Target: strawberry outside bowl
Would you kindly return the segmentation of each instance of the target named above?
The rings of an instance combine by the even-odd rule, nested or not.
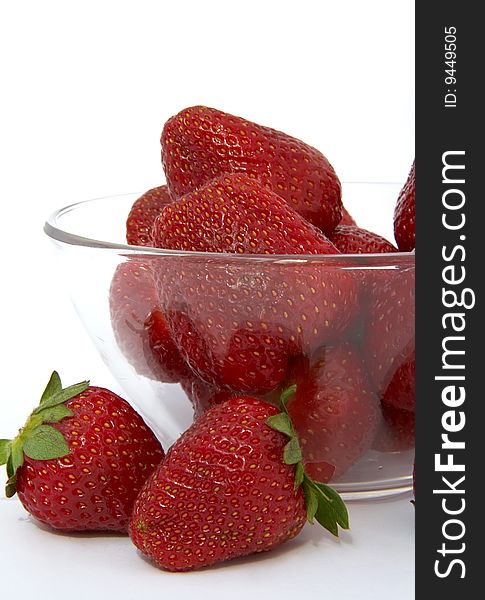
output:
[[[319,480],[331,483],[346,499],[377,498],[409,491],[412,487],[415,421],[414,302],[415,253],[312,255],[241,255],[177,251],[126,245],[125,238],[126,216],[139,194],[127,194],[79,202],[56,211],[47,221],[44,230],[54,244],[76,310],[99,353],[131,402],[167,449],[203,410],[236,394],[255,395],[275,404],[284,389],[296,384],[296,391],[288,403],[288,410],[299,436],[305,462]],[[392,240],[392,214],[401,184],[343,183],[343,201],[358,224]]]

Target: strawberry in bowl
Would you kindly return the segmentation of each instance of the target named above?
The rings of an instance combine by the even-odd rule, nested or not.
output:
[[[384,495],[408,489],[412,482],[413,426],[405,443],[401,443],[403,423],[414,422],[415,398],[414,335],[414,254],[408,251],[414,225],[409,209],[396,209],[396,243],[391,212],[387,231],[372,231],[372,215],[407,201],[413,185],[342,184],[325,154],[286,133],[207,107],[189,107],[166,121],[161,137],[162,159],[166,182],[141,194],[108,198],[59,211],[46,223],[46,231],[68,261],[76,260],[76,272],[66,275],[74,303],[97,348],[132,402],[167,446],[206,412],[238,397],[249,397],[275,406],[283,390],[295,383],[298,391],[287,407],[301,441],[302,462],[323,481],[352,496],[362,494]],[[96,281],[87,289],[81,282]]]

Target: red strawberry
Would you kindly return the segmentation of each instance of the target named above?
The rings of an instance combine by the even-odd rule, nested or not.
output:
[[[415,163],[414,160],[407,180],[399,195],[395,209],[394,216],[394,231],[395,237],[399,250],[404,251],[412,251],[415,247]]]
[[[352,274],[343,270],[335,260],[326,264],[320,261],[279,259],[273,261],[227,255],[223,257],[186,256],[167,259],[157,273],[157,286],[161,308],[166,316],[171,331],[185,359],[198,376],[212,385],[261,394],[278,385],[283,378],[287,360],[291,354],[311,349],[339,336],[353,319],[356,309],[356,288]],[[335,252],[334,248],[322,234],[305,222],[275,195],[244,175],[233,174],[223,176],[166,208],[154,225],[154,237],[161,246],[174,249],[195,249],[208,252],[224,252],[251,251],[256,253]],[[197,208],[203,208],[207,223],[197,223],[202,219]]]
[[[38,520],[56,529],[68,531],[108,530],[126,532],[135,499],[142,485],[164,456],[164,452],[156,438],[129,404],[112,392],[101,388],[89,387],[86,381],[63,390],[58,374],[54,372],[40,402],[14,440],[2,440],[0,444],[1,464],[7,463],[8,478],[6,493],[10,498],[16,491],[25,509]]]
[[[296,372],[295,380],[297,384],[296,394],[288,405],[288,410],[300,439],[305,464],[319,463],[320,481],[327,481],[334,475],[337,479],[368,450],[375,436],[380,419],[379,403],[369,383],[361,358],[349,343],[345,343],[332,347],[322,348],[312,357],[312,361],[307,367],[304,363]]]
[[[156,219],[152,231],[152,235],[155,246],[177,250],[263,254],[330,254],[337,253],[335,248],[322,233],[306,221],[297,213],[279,196],[244,174],[228,174],[217,178],[204,185],[194,192],[189,193],[166,207]]]
[[[372,445],[373,449],[383,452],[401,452],[409,450],[415,447],[415,413],[397,408],[390,405],[382,404],[382,409],[383,419],[377,433]]]
[[[173,339],[165,318],[162,312],[157,307],[148,316],[144,324],[147,335],[148,343],[152,356],[156,357],[159,368],[158,371],[158,380],[168,383],[181,381],[192,374],[190,367],[186,363]]]
[[[344,206],[342,209],[342,217],[339,223],[339,225],[346,225],[357,226],[357,225],[354,219],[350,214]]]
[[[398,367],[395,371],[384,393],[382,400],[384,404],[394,406],[400,409],[415,412],[415,400],[416,396],[415,385],[415,350],[413,349],[407,357],[401,361]]]
[[[165,459],[146,483],[136,501],[130,527],[130,535],[135,545],[159,567],[173,571],[195,569],[240,556],[269,550],[297,535],[303,526],[306,518],[315,519],[336,535],[339,526],[348,527],[347,512],[339,497],[331,488],[314,482],[304,473],[299,446],[287,414],[260,400],[245,396],[236,396],[204,413],[179,439],[169,450]]]
[[[289,357],[296,352],[296,347],[268,329],[252,329],[242,328],[233,332],[227,340],[224,331],[211,335],[210,329],[199,330],[196,325],[184,312],[167,312],[167,318],[190,368],[207,382],[215,386],[232,390],[252,392],[256,394],[264,394],[276,388],[284,379]],[[221,340],[226,341],[225,351],[221,352]]]
[[[282,197],[289,205],[306,219],[327,233],[332,231],[341,219],[341,186],[333,168],[323,154],[314,148],[284,133],[211,108],[196,106],[184,110],[166,122],[161,137],[163,164],[171,194],[179,197],[198,188],[224,173],[247,173],[250,177],[259,179],[261,183]]]
[[[131,209],[126,224],[126,235],[127,243],[131,245],[148,246],[152,246],[151,229],[154,221],[164,207],[172,201],[167,185],[163,185],[146,191],[141,197],[136,200]]]
[[[173,383],[188,375],[189,369],[172,339],[161,312],[157,307],[158,302],[151,270],[148,264],[140,258],[134,257],[118,266],[112,279],[109,296],[111,322],[116,341],[122,353],[139,374],[162,382]]]
[[[330,240],[341,253],[348,254],[386,253],[399,251],[393,245],[384,238],[374,233],[356,226],[340,224],[330,236]]]
[[[380,398],[397,408],[414,410],[415,398],[415,368],[414,364],[415,332],[415,269],[405,268],[387,272],[386,281],[380,285],[374,285],[369,291],[369,302],[363,337],[364,356],[369,373]]]
[[[294,354],[308,352],[326,342],[339,338],[353,320],[357,306],[355,285],[352,276],[335,263],[284,261],[263,261],[239,256],[231,259],[224,257],[187,256],[172,258],[159,273],[158,286],[160,305],[166,315],[171,332],[187,362],[200,378],[213,385],[260,394],[269,391],[271,385],[277,385],[282,380],[287,360]]]

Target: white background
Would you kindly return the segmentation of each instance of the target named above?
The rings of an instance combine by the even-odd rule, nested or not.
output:
[[[0,437],[12,436],[38,397],[52,369],[57,368],[67,383],[87,378],[99,385],[118,389],[78,322],[68,300],[42,227],[46,216],[56,208],[86,198],[147,189],[162,182],[158,139],[165,119],[187,106],[202,103],[284,130],[316,146],[328,156],[343,181],[404,181],[414,155],[414,4],[411,0],[375,1],[264,0],[226,1],[41,1],[1,2],[0,23],[0,172],[2,261],[0,303],[2,352],[1,365]],[[407,500],[351,507],[360,526],[348,548],[326,546],[334,585],[344,580],[341,598],[384,598],[388,577],[398,584],[393,590],[393,598],[412,597],[412,526]],[[21,531],[28,531],[23,545],[15,547],[24,567],[35,558],[27,550],[40,542],[58,554],[69,553],[68,540],[47,534],[15,517],[1,528],[22,545]],[[204,576],[200,583],[225,591],[225,575],[237,572],[223,569]],[[0,523],[22,512],[18,506],[0,501]],[[234,567],[243,581],[258,571],[254,561]],[[382,547],[380,557],[375,557],[387,530],[393,532],[392,558]],[[159,591],[174,589],[181,598],[186,585],[164,578]],[[124,569],[126,599],[136,588],[130,578],[131,561],[127,559]],[[298,560],[295,551],[281,555],[286,570]],[[161,581],[135,556],[147,573],[147,582]],[[108,553],[121,540],[99,542]],[[310,573],[301,584],[317,589]],[[296,590],[281,585],[280,599],[291,593]],[[347,564],[358,570],[350,581]],[[103,571],[88,562],[101,581]],[[312,546],[312,534],[305,534],[308,548]],[[14,542],[4,536],[2,548]],[[324,561],[316,579],[324,577]],[[62,593],[50,592],[50,598],[60,598]],[[92,550],[82,553],[80,558],[94,555]],[[8,564],[0,558],[0,571]]]

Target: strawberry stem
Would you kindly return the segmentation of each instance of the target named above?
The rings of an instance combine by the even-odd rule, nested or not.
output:
[[[5,493],[7,497],[12,497],[16,492],[16,472],[24,464],[24,456],[37,460],[49,460],[62,457],[69,453],[69,446],[59,430],[46,423],[55,423],[74,414],[64,405],[67,401],[85,391],[89,386],[89,381],[84,381],[63,389],[58,373],[54,370],[41,397],[39,406],[35,408],[29,416],[24,426],[13,440],[0,439],[0,465],[6,464],[7,478]]]

